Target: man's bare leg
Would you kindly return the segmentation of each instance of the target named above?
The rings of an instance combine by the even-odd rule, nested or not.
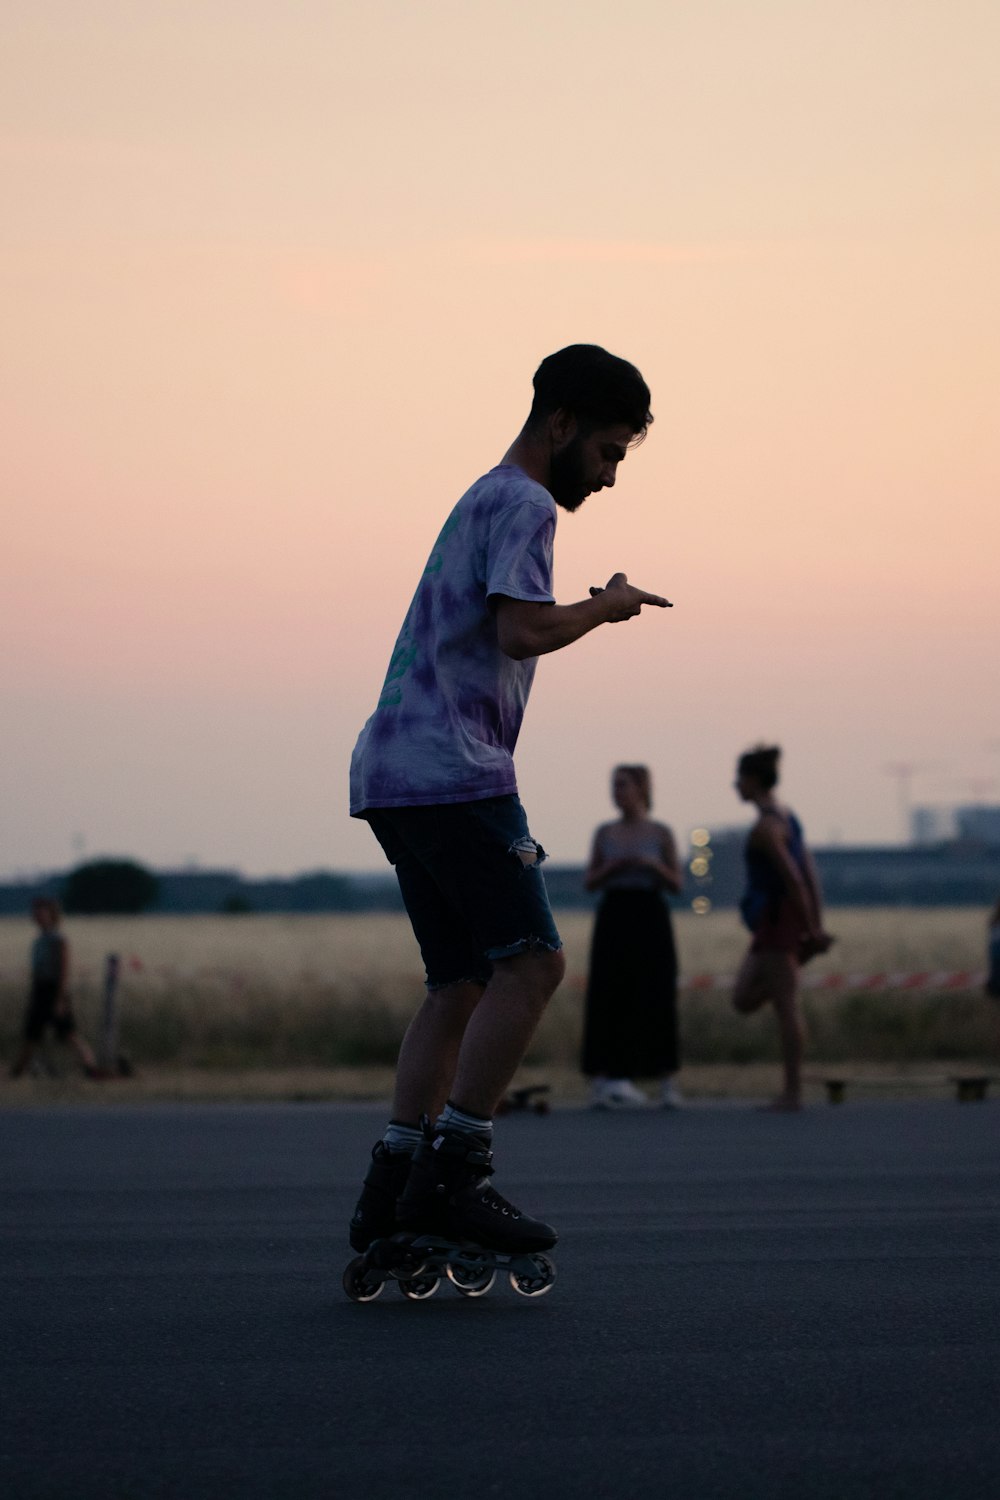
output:
[[[491,978],[465,1029],[450,1097],[458,1108],[486,1118],[492,1117],[525,1054],[544,1011],[565,972],[565,958],[561,950],[554,952],[539,949],[497,961]]]
[[[519,1066],[549,999],[563,977],[566,962],[562,953],[537,950],[498,961],[487,987],[468,981],[431,991],[409,1026],[400,1049],[393,1105],[393,1118],[414,1123],[424,1113],[435,1119],[449,1095],[460,1108],[485,1118],[491,1117]]]
[[[429,991],[422,1006],[409,1025],[400,1049],[393,1102],[393,1119],[414,1124],[426,1113],[433,1121],[442,1110],[450,1091],[463,1038],[470,1018],[483,996],[484,985],[466,981]]]

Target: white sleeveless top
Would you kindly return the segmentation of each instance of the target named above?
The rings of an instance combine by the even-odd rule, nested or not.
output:
[[[664,836],[666,832],[664,825],[648,820],[635,824],[630,824],[620,820],[600,826],[596,835],[596,846],[599,857],[604,860],[626,858],[631,855],[662,859]],[[662,890],[662,881],[652,869],[637,867],[623,870],[608,878],[601,886],[602,892],[617,890]]]

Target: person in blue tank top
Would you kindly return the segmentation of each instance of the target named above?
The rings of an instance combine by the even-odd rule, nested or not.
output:
[[[784,1112],[796,1112],[802,1108],[802,1061],[804,1049],[804,1029],[799,1000],[799,973],[801,965],[829,948],[834,940],[823,928],[821,890],[815,865],[805,843],[802,827],[796,815],[780,803],[775,794],[781,750],[777,747],[758,746],[739,757],[735,786],[739,796],[756,807],[759,815],[748,836],[745,849],[747,884],[740,906],[743,921],[752,933],[752,941],[739,970],[732,999],[736,1011],[749,1015],[769,1002],[774,1006],[780,1030],[784,1077],[782,1091],[767,1109]]]

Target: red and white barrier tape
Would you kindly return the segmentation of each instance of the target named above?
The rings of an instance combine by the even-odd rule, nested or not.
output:
[[[888,971],[869,973],[811,973],[807,971],[802,975],[802,987],[811,990],[846,991],[923,990],[969,990],[982,988],[986,978],[984,971]],[[736,976],[721,974],[697,974],[681,978],[680,987],[691,990],[726,990],[732,988]]]

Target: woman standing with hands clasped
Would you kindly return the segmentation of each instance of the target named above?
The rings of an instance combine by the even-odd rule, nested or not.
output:
[[[749,834],[745,848],[747,887],[740,904],[742,917],[753,938],[737,976],[733,996],[734,1009],[743,1014],[754,1013],[770,1000],[778,1016],[784,1077],[782,1092],[766,1109],[792,1113],[802,1109],[802,1066],[804,1030],[798,999],[800,965],[829,949],[834,939],[823,930],[821,893],[817,872],[797,817],[776,799],[780,748],[759,746],[740,756],[735,784],[739,797],[757,807],[758,817]]]
[[[593,1080],[592,1106],[600,1108],[640,1107],[649,1101],[633,1081],[636,1076],[662,1079],[661,1103],[671,1109],[684,1102],[671,1078],[679,1066],[676,994],[677,966],[671,919],[664,891],[679,892],[682,882],[674,838],[669,827],[650,818],[652,793],[649,769],[641,765],[619,765],[612,774],[612,797],[621,817],[597,828],[584,880],[587,890],[602,892],[593,930],[581,1070]]]

